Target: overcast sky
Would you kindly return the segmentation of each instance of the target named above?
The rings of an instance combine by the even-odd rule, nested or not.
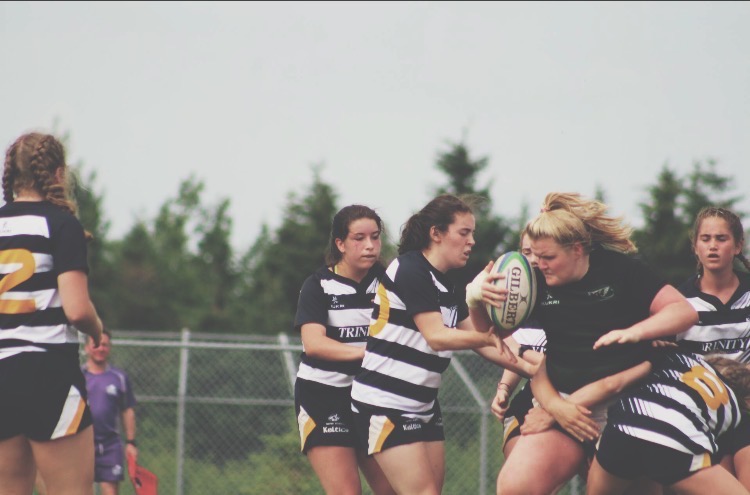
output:
[[[69,159],[97,172],[97,189],[104,193],[111,238],[120,238],[138,218],[152,219],[161,203],[177,194],[178,183],[192,174],[206,183],[205,204],[230,198],[236,248],[245,251],[265,223],[278,227],[288,192],[303,190],[312,180],[312,164],[323,163],[321,177],[339,192],[339,206],[357,202],[377,208],[392,233],[446,181],[434,166],[437,151],[447,150],[446,142],[464,140],[474,156],[489,156],[490,164],[481,180],[492,181],[496,214],[517,216],[524,201],[536,208],[548,191],[576,191],[592,196],[598,184],[605,190],[613,212],[640,223],[639,203],[664,164],[684,174],[696,160],[717,159],[719,173],[737,178],[736,192],[747,194],[750,172],[750,2],[609,2],[595,3],[429,2],[175,3],[143,2],[0,2],[0,141],[5,149],[23,131],[56,129],[70,133]],[[740,206],[750,214],[750,193]]]

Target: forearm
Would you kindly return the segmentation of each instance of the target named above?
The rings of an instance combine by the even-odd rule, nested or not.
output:
[[[474,351],[485,359],[503,368],[508,371],[521,376],[518,377],[530,378],[536,372],[536,365],[523,359],[517,358],[513,361],[499,351],[497,347],[493,346],[488,346],[474,349]]]
[[[326,337],[320,339],[316,339],[315,345],[305,345],[305,355],[318,359],[330,361],[352,361],[361,360],[364,355],[364,347],[345,344]]]
[[[129,408],[122,412],[121,417],[126,440],[135,440],[136,436],[136,427],[135,412],[133,408]]]
[[[507,386],[509,395],[511,394],[519,384],[523,377],[519,374],[511,370],[506,368],[503,373],[499,382],[498,383],[498,387]]]
[[[577,390],[568,397],[569,401],[583,406],[590,407],[605,401],[617,395],[634,383],[640,380],[650,373],[652,366],[649,361],[645,361],[633,367],[610,376],[606,377],[584,386]]]
[[[632,333],[637,337],[637,341],[651,340],[675,335],[688,329],[698,322],[698,315],[694,308],[686,301],[676,301],[665,306],[659,311],[652,315],[648,318],[630,327],[627,331]]]
[[[564,400],[549,379],[546,369],[546,359],[543,359],[539,366],[530,383],[533,395],[537,401],[545,410],[549,410],[554,405],[555,401]]]

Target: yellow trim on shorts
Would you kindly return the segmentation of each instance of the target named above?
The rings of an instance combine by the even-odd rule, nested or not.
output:
[[[512,421],[509,426],[510,427],[504,428],[503,434],[503,438],[502,442],[503,444],[503,448],[504,448],[510,434],[516,429],[520,427],[517,418],[513,417]]]
[[[382,447],[388,436],[392,433],[395,428],[395,424],[391,420],[384,416],[374,416],[370,419],[383,418],[384,420],[376,441],[372,449],[369,454],[379,453],[382,449]],[[372,422],[371,427],[372,429]]]

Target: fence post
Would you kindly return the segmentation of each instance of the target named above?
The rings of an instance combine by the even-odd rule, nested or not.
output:
[[[183,495],[184,489],[183,471],[184,463],[185,414],[188,377],[188,367],[189,349],[188,344],[190,340],[190,330],[184,327],[181,332],[180,362],[178,384],[177,405],[177,445],[176,454],[177,458],[176,477],[176,495]]]
[[[290,350],[286,348],[282,353],[284,363],[286,372],[287,372],[288,382],[290,386],[290,391],[292,398],[294,395],[294,389],[297,371],[295,368],[292,354]],[[289,346],[289,336],[285,333],[279,333],[278,338],[279,345],[285,346]]]

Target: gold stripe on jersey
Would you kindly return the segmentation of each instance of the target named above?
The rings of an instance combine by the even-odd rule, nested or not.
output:
[[[375,336],[383,330],[388,321],[390,314],[390,304],[388,299],[387,290],[381,282],[378,287],[377,292],[380,303],[379,311],[377,321],[370,326],[369,333],[370,336]]]
[[[394,423],[389,420],[387,416],[379,415],[373,415],[370,420],[368,447],[368,454],[371,455],[380,452],[384,443],[395,427]]]
[[[307,439],[310,434],[316,426],[316,422],[312,419],[304,408],[300,406],[300,412],[298,416],[298,425],[300,434],[301,442],[301,451],[303,451]]]
[[[55,439],[64,437],[75,434],[78,430],[86,405],[78,390],[75,386],[71,386],[59,419],[50,439]]]

